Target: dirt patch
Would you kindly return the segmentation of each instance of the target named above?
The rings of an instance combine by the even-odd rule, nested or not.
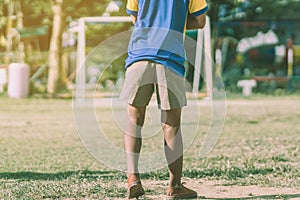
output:
[[[196,179],[183,180],[186,181],[186,186],[198,192],[198,199],[291,199],[295,200],[300,199],[300,188],[285,188],[265,187],[252,185],[250,186],[237,186],[235,185],[231,186],[227,186],[225,181],[214,180]],[[168,186],[168,181],[164,181],[145,180],[143,183],[146,193],[142,199],[148,199],[159,200],[164,199],[165,195]],[[157,195],[153,195],[154,192]],[[124,183],[122,186],[125,187]]]

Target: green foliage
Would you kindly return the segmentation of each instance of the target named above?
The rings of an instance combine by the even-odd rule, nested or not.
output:
[[[216,0],[208,0],[210,8],[208,13],[212,20],[213,21],[219,21],[223,16],[226,21],[243,20],[247,21],[264,19],[265,20],[271,20],[286,19],[290,18],[295,19],[299,19],[299,15],[297,13],[300,8],[299,1],[295,0],[276,1],[272,0],[244,0],[246,1],[226,0],[222,1]],[[226,13],[220,14],[220,7],[226,6]],[[242,17],[235,14],[244,12]],[[226,18],[231,15],[233,17]],[[285,12],[288,10],[290,12]],[[284,15],[281,13],[285,13]]]
[[[76,19],[77,18],[85,16],[99,16],[103,14],[109,0],[78,0],[76,1],[65,1],[64,8],[65,6],[66,15]]]
[[[98,23],[100,24],[92,23],[94,24],[87,24],[86,35],[86,45],[92,47],[94,47],[103,41],[107,39],[111,36],[121,32],[126,31],[132,26],[131,23],[120,23],[102,24]]]
[[[63,8],[65,17],[72,18],[70,19],[75,19],[86,16],[99,16],[103,14],[105,10],[107,4],[110,0],[82,0],[70,1],[64,0]],[[24,0],[22,5],[25,19],[25,23],[32,25],[37,25],[41,23],[45,20],[51,20],[52,16],[52,10],[50,9],[53,1],[48,0],[44,1],[36,0]]]
[[[6,12],[7,1],[5,0],[0,0],[0,33],[3,32],[4,32],[7,21]]]

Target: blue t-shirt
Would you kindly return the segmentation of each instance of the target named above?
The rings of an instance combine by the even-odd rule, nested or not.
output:
[[[205,0],[128,0],[126,10],[128,14],[137,16],[137,21],[134,28],[128,48],[128,56],[126,60],[126,68],[138,61],[145,60],[153,61],[161,64],[169,68],[176,73],[183,76],[185,72],[184,65],[185,60],[184,41],[184,36],[188,14],[195,16],[201,15],[207,11],[208,7]]]

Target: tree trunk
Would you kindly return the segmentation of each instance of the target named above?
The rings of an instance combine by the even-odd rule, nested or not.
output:
[[[49,65],[48,78],[47,90],[48,94],[53,95],[55,95],[61,87],[63,82],[61,76],[62,67],[61,62],[61,56],[62,36],[64,20],[62,8],[63,4],[63,0],[54,0],[53,3],[52,7],[53,17],[53,21],[52,34],[50,42],[49,56],[48,61]]]

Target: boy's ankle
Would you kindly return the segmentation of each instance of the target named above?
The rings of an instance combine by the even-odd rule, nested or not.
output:
[[[127,173],[127,178],[130,179],[128,178],[133,179],[140,179],[140,177],[139,173]]]
[[[170,181],[169,183],[169,187],[177,187],[182,185],[182,184],[181,180],[177,180],[179,181]]]

